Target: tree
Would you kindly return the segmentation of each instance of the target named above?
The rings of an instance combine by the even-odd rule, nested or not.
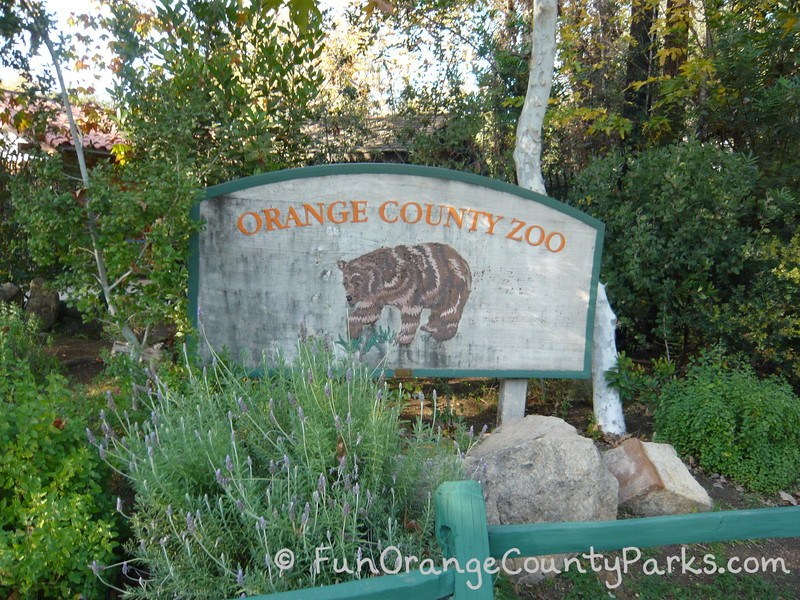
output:
[[[75,200],[83,204],[85,217],[80,221],[80,226],[88,235],[88,243],[84,249],[92,256],[94,277],[99,287],[109,315],[118,324],[122,334],[128,342],[138,347],[138,340],[128,323],[119,321],[119,314],[113,293],[114,287],[123,281],[112,282],[109,278],[105,250],[101,245],[97,227],[97,220],[91,196],[84,193],[90,188],[90,180],[84,153],[82,137],[77,127],[61,67],[61,58],[59,50],[49,37],[53,24],[41,5],[29,0],[21,0],[20,11],[16,13],[12,11],[10,6],[4,6],[4,22],[12,24],[11,35],[7,38],[10,44],[14,37],[13,28],[18,32],[26,30],[30,37],[32,50],[36,49],[39,43],[44,44],[51,59],[65,113],[68,120],[79,166],[82,186],[75,194]],[[15,64],[28,67],[27,61],[21,60]],[[28,236],[35,235],[28,229]],[[11,55],[16,59],[16,54]]]
[[[151,325],[166,321],[185,325],[188,237],[197,225],[189,220],[189,211],[204,185],[304,162],[307,156],[299,131],[317,80],[314,65],[319,37],[318,13],[307,1],[241,3],[220,1],[161,2],[152,13],[140,11],[134,2],[112,2],[110,18],[100,22],[84,16],[85,25],[104,25],[114,34],[112,68],[117,74],[115,96],[129,142],[114,149],[115,162],[99,165],[90,171],[82,161],[80,183],[66,177],[60,156],[41,157],[16,179],[16,214],[29,236],[29,251],[38,262],[58,269],[57,282],[85,314],[104,317],[114,333],[120,332],[135,351],[146,342]],[[48,44],[54,26],[40,6],[26,1],[5,20],[7,31],[29,31],[30,50],[36,50],[38,41]],[[81,133],[73,125],[72,138],[82,159]],[[58,72],[62,55],[52,43],[49,48]],[[62,80],[62,98],[68,115],[70,98]]]

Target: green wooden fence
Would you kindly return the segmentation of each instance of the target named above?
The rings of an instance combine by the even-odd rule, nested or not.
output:
[[[597,522],[572,522],[487,526],[485,506],[480,485],[474,481],[445,482],[436,492],[436,535],[446,560],[438,566],[440,574],[428,574],[417,571],[353,581],[336,585],[251,597],[251,600],[345,600],[436,600],[451,596],[456,600],[488,600],[493,598],[492,576],[508,552],[508,558],[565,553],[594,551],[750,539],[800,537],[800,507],[792,507],[714,512]]]

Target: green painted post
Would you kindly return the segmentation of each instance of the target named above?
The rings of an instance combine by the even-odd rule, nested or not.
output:
[[[445,557],[443,568],[454,571],[454,600],[493,600],[493,575],[499,572],[499,566],[496,560],[490,556],[486,512],[482,490],[478,482],[470,481],[445,482],[437,489],[435,497],[436,525],[436,538],[442,549]]]

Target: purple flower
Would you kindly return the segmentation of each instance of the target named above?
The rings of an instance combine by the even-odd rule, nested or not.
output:
[[[246,463],[249,468],[252,468],[253,464],[252,458],[248,455],[246,458]]]
[[[99,447],[99,453],[101,460],[105,460],[106,458],[106,448],[105,446],[102,442]]]
[[[353,421],[351,413],[348,411],[345,421],[348,425],[352,424]]]
[[[334,424],[337,431],[341,431],[343,427],[340,419],[338,415],[334,415]]]
[[[107,403],[109,410],[115,411],[116,407],[112,394],[110,390],[109,389],[106,393],[107,399]]]
[[[99,564],[96,560],[93,560],[91,565],[89,567],[92,571],[95,576],[99,575],[99,574],[104,568],[103,566]]]
[[[85,430],[88,442],[92,445],[96,445],[96,441],[97,442],[95,437],[89,428],[87,427]]]
[[[244,506],[241,500],[239,499],[238,498],[235,502],[235,505],[237,509],[240,513],[244,512]]]
[[[122,501],[120,497],[116,497],[116,511],[120,513],[122,513],[123,509]]]
[[[187,512],[186,517],[186,522],[188,531],[192,534],[195,534],[196,530],[196,526],[195,521],[192,514],[189,512]]]
[[[173,510],[171,504],[169,504],[166,508],[166,515],[169,517],[171,517],[173,513]]]
[[[237,403],[239,408],[242,413],[247,413],[249,409],[248,408],[247,404],[245,403],[241,397],[240,397],[238,398],[237,399]]]
[[[122,571],[123,575],[127,576],[129,573],[130,569],[129,565],[127,561],[124,561],[122,565]]]
[[[326,397],[330,398],[331,396],[331,389],[330,382],[326,382],[324,386],[324,393]]]
[[[308,521],[310,513],[310,504],[306,501],[301,519],[301,526],[305,526]]]
[[[225,486],[227,482],[226,478],[223,477],[221,469],[217,468],[215,471],[215,475],[217,483],[224,487]]]
[[[344,516],[345,517],[349,516],[350,512],[351,512],[351,508],[348,501],[345,500],[344,504],[342,508],[342,512]]]
[[[298,411],[298,416],[301,422],[305,423],[307,419],[301,406],[298,406],[297,413]]]
[[[354,372],[352,368],[348,368],[345,374],[345,378],[347,382],[351,382],[353,378],[354,374]]]
[[[230,455],[226,455],[225,463],[226,469],[230,472],[232,472],[234,467]]]
[[[333,377],[333,370],[331,365],[328,365],[327,370],[327,377],[328,379],[332,379]]]
[[[242,570],[241,566],[238,567],[237,576],[237,584],[241,587],[243,587],[245,582],[244,574]]]

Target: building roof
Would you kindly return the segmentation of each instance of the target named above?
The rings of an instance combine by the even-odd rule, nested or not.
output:
[[[40,98],[31,101],[29,96],[15,92],[2,90],[0,94],[0,129],[6,138],[21,144],[37,143],[46,151],[64,150],[74,147],[67,116],[60,103],[50,99]],[[73,106],[73,112],[77,124],[83,136],[83,148],[99,153],[110,153],[113,147],[125,141],[106,109],[90,102],[77,106]],[[49,111],[50,116],[43,132],[35,132],[32,126],[34,114]]]

